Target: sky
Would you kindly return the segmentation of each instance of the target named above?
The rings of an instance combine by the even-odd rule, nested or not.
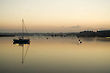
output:
[[[77,32],[85,30],[106,30],[110,29],[110,0],[0,0],[0,32],[20,32],[21,30],[21,21],[23,17],[25,24],[29,32]]]

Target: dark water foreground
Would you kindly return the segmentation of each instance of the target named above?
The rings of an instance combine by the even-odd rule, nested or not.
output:
[[[110,43],[109,38],[80,38],[80,39],[83,43],[80,44],[78,41],[77,37],[69,38],[65,38],[67,37],[62,38],[56,37],[58,38],[44,37],[31,37],[31,44],[29,45],[13,45],[12,40],[14,38],[10,37],[12,38],[1,37],[0,40],[0,73],[110,73]]]

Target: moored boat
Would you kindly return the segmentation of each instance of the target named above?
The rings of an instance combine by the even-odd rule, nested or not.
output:
[[[22,33],[21,37],[17,39],[13,39],[13,44],[30,44],[30,39],[28,38],[29,39],[24,38],[24,30],[26,30],[26,28],[24,24],[24,20],[22,18]]]
[[[30,44],[30,39],[13,39],[13,44]]]

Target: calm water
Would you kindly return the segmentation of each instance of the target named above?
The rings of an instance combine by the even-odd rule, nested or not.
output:
[[[2,38],[1,36],[0,41],[0,73],[110,73],[110,44],[109,40],[102,39],[98,40],[96,39],[98,38],[81,38],[81,39],[83,43],[81,44],[78,43],[78,39],[74,37],[75,38],[51,38],[47,39],[44,37],[31,37],[31,44],[29,45],[13,45],[12,43],[12,39],[14,38]]]

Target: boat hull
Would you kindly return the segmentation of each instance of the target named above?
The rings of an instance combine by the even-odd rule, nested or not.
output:
[[[13,39],[13,44],[30,44],[30,40],[28,39]]]

